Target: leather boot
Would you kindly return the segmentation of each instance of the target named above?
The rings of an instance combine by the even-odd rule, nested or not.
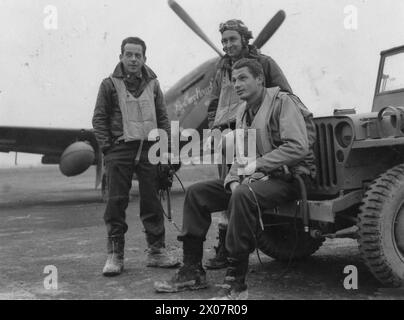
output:
[[[248,291],[246,281],[246,277],[248,270],[248,255],[243,257],[233,258],[228,258],[229,262],[229,266],[228,266],[223,284],[216,286],[221,287],[221,289],[217,297],[213,298],[213,300],[248,300]]]
[[[146,250],[147,252],[147,258],[146,265],[147,267],[168,268],[173,268],[178,267],[181,263],[179,259],[165,248],[164,247],[160,248],[150,247]]]
[[[201,239],[184,239],[183,246],[183,265],[174,275],[170,280],[164,281],[157,281],[154,283],[154,287],[157,292],[166,293],[178,292],[188,290],[195,290],[207,288],[206,273],[202,266],[203,242]]]
[[[125,240],[123,236],[117,236],[115,237],[108,237],[107,242],[107,254],[108,252],[107,260],[103,269],[103,276],[115,276],[121,274],[124,268],[124,248]]]
[[[219,225],[219,230],[218,228],[219,233],[218,238],[219,241],[217,246],[213,248],[216,250],[216,254],[214,258],[208,259],[205,263],[205,267],[208,269],[222,269],[227,267],[228,265],[228,253],[225,246],[225,241],[227,230],[227,226],[223,227]]]

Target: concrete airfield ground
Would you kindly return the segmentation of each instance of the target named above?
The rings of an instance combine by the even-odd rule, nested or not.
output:
[[[100,274],[105,260],[105,229],[102,218],[104,206],[100,199],[99,190],[94,190],[94,169],[78,177],[68,178],[61,175],[56,166],[32,168],[0,169],[0,299],[207,299],[215,295],[217,289],[213,284],[222,282],[225,270],[208,271],[209,289],[175,294],[156,294],[153,289],[153,283],[156,279],[169,278],[175,270],[146,268],[144,259],[146,246],[138,213],[137,182],[131,191],[132,199],[127,212],[129,228],[126,249],[125,271],[120,277],[106,278]],[[404,299],[396,291],[384,290],[368,271],[360,259],[356,241],[347,239],[327,240],[317,253],[305,261],[291,264],[286,272],[287,265],[275,261],[261,253],[261,265],[256,253],[251,255],[248,279],[250,299]],[[186,186],[196,181],[216,177],[215,166],[186,166],[178,173]],[[178,182],[175,182],[172,194],[173,218],[181,226],[181,215],[184,195]],[[344,290],[343,282],[346,275],[343,271],[346,265],[355,265],[358,269],[359,290]],[[44,289],[44,268],[48,265],[56,266],[58,273],[58,290]],[[216,238],[218,215],[214,213],[212,226],[205,244],[205,259],[212,256]],[[177,230],[167,222],[166,227],[168,248],[181,257],[181,245],[176,239]]]

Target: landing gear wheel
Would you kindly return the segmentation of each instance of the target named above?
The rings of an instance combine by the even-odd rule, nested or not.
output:
[[[324,239],[316,239],[312,238],[299,227],[297,231],[293,225],[278,225],[264,230],[259,236],[257,240],[259,249],[265,254],[277,260],[284,261],[303,259],[311,255],[319,249],[324,241]]]
[[[404,286],[404,164],[401,164],[384,173],[373,182],[365,194],[360,210],[358,226],[360,231],[358,233],[359,237],[358,241],[360,251],[365,263],[374,276],[383,284],[392,287]]]

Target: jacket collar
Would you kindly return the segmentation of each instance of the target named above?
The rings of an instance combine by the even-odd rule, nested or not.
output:
[[[153,70],[145,64],[142,68],[142,72],[141,77],[143,78],[148,82],[153,79],[156,79],[157,77]],[[119,62],[114,71],[112,75],[113,77],[118,78],[124,78],[126,77],[125,73],[123,69],[123,66],[121,62]]]
[[[258,50],[255,46],[251,45],[248,45],[248,47],[242,50],[241,58],[248,58],[257,59],[259,55],[259,51]],[[231,66],[232,64],[230,56],[227,54],[223,56],[220,62],[220,67],[224,69],[231,70]]]

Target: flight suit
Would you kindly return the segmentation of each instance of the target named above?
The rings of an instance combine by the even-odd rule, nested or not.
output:
[[[236,116],[239,106],[243,103],[240,99],[235,90],[231,80],[232,73],[231,66],[232,62],[229,56],[225,55],[219,62],[210,97],[210,103],[208,107],[208,122],[210,128],[217,128],[224,129],[228,128],[233,130],[235,126]],[[274,87],[279,87],[284,91],[292,93],[292,89],[282,71],[275,61],[270,57],[259,53],[255,46],[249,45],[242,51],[242,57],[256,60],[262,65],[265,79],[265,87],[269,88]],[[205,263],[207,268],[218,269],[227,266],[227,253],[224,245],[226,236],[226,232],[228,221],[227,217],[228,213],[222,211],[219,223],[219,242],[216,248],[216,256]],[[221,172],[221,179],[228,169],[224,170],[223,166]]]
[[[211,213],[227,209],[229,213],[229,224],[226,239],[226,247],[229,253],[229,257],[245,257],[256,248],[256,236],[260,229],[257,205],[257,200],[262,211],[274,208],[285,202],[299,198],[299,187],[296,181],[290,181],[280,177],[270,177],[284,165],[291,167],[291,171],[310,176],[315,174],[313,146],[315,139],[314,125],[312,121],[312,115],[294,95],[282,92],[277,87],[265,90],[263,101],[258,112],[249,126],[245,118],[245,102],[238,111],[236,127],[240,129],[257,129],[257,149],[256,170],[269,176],[268,180],[240,184],[232,194],[229,189],[231,182],[243,182],[238,174],[239,164],[235,162],[225,180],[214,180],[195,184],[187,190],[183,212],[183,228],[178,240],[196,239],[205,240],[211,221]]]
[[[104,216],[108,237],[122,238],[128,229],[126,222],[126,211],[129,200],[129,193],[132,183],[133,174],[136,173],[139,183],[140,207],[140,215],[146,234],[146,239],[149,247],[161,248],[165,246],[164,239],[165,235],[163,210],[158,195],[158,185],[157,166],[150,163],[148,157],[148,151],[152,144],[147,139],[149,132],[156,128],[162,128],[169,134],[170,128],[162,93],[155,75],[148,67],[144,66],[141,77],[137,79],[135,84],[129,82],[125,76],[121,64],[119,64],[110,78],[104,80],[101,86],[94,113],[93,124],[96,136],[101,148],[104,152],[108,187],[108,198]]]
[[[231,79],[231,59],[226,54],[219,62],[210,97],[210,102],[208,108],[208,121],[211,128],[215,127],[226,128],[234,128],[234,123],[236,120],[237,108],[243,103],[235,91]],[[250,45],[243,52],[242,57],[256,60],[262,65],[265,78],[265,88],[280,87],[282,91],[293,92],[287,80],[282,71],[275,61],[270,57],[259,53],[255,47]]]

